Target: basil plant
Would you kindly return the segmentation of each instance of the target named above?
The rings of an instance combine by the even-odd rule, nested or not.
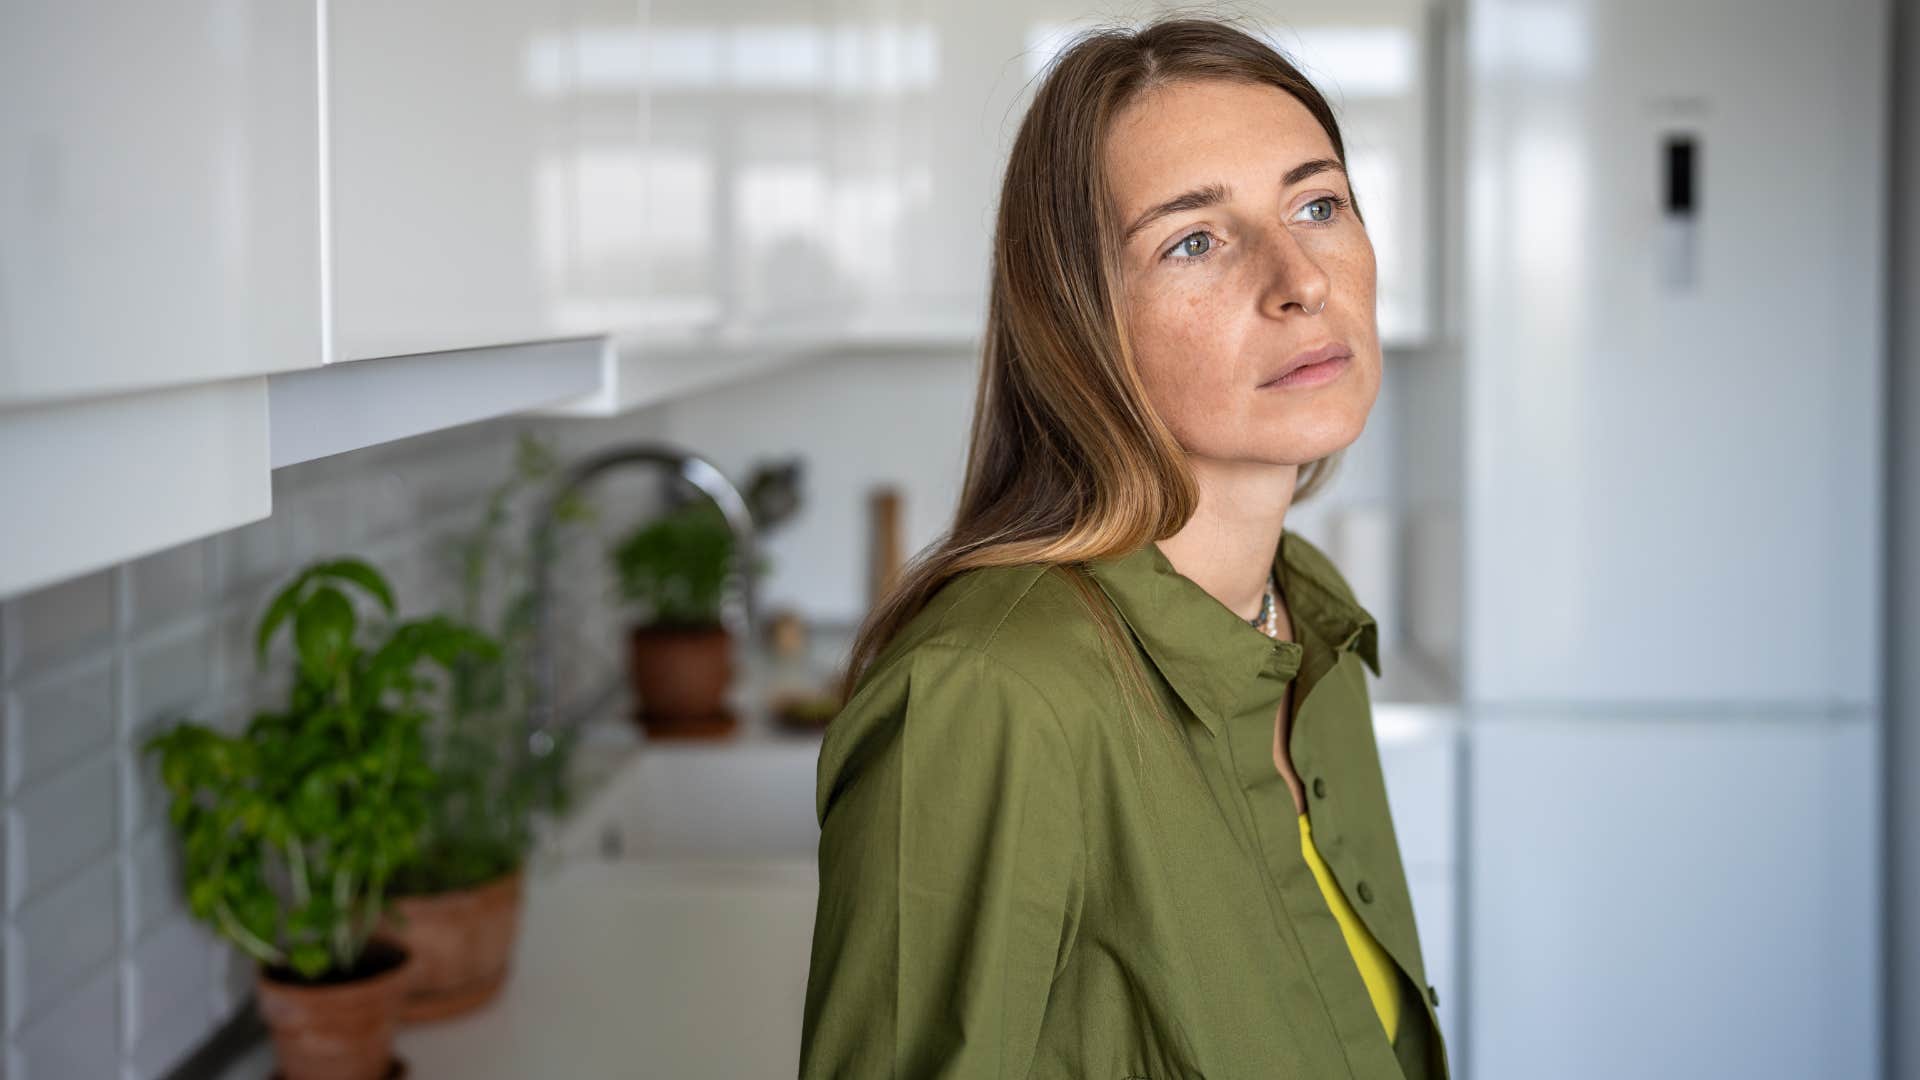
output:
[[[468,658],[497,656],[498,645],[485,634],[442,616],[383,623],[377,633],[362,625],[348,592],[364,593],[389,617],[396,608],[389,582],[365,560],[340,558],[313,563],[274,596],[259,621],[255,640],[256,662],[264,665],[273,637],[284,628],[292,635],[293,677],[284,708],[257,711],[239,735],[186,719],[144,741],[143,753],[157,754],[171,822],[181,841],[184,887],[191,912],[263,965],[311,982],[351,978],[383,910],[391,876],[415,856],[434,780],[423,743],[431,696],[442,685],[422,672],[431,665],[447,671]]]

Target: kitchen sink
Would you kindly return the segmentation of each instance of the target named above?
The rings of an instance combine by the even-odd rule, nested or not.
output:
[[[551,844],[564,859],[673,860],[813,859],[821,836],[813,805],[820,738],[754,729],[742,737],[721,741],[638,740],[555,830]]]

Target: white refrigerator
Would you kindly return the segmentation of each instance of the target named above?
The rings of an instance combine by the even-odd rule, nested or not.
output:
[[[1465,362],[1462,977],[1467,1032],[1453,1048],[1458,1076],[1482,1080],[1877,1079],[1881,1060],[1881,540],[1889,10],[1885,0],[1464,0],[1461,337]]]

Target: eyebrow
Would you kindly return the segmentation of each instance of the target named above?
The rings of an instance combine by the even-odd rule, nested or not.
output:
[[[1157,220],[1170,215],[1220,204],[1231,197],[1231,188],[1217,181],[1205,184],[1175,196],[1150,208],[1133,221],[1125,230],[1120,240],[1123,245],[1131,241],[1138,233]],[[1336,171],[1345,176],[1345,169],[1338,160],[1330,158],[1315,158],[1297,165],[1282,178],[1281,187],[1290,187],[1322,172]]]

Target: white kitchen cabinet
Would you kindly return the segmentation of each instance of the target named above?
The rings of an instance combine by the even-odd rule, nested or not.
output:
[[[398,4],[367,0],[330,0],[327,6],[328,197],[332,262],[333,360],[347,360],[533,341],[595,330],[591,320],[568,320],[565,302],[574,241],[575,151],[573,12],[569,6],[512,0],[429,0]]]
[[[1518,705],[1547,700],[1868,704],[1878,697],[1884,256],[1887,7],[1884,0],[1667,2],[1470,2],[1468,183],[1472,242],[1467,252],[1466,682],[1469,699]],[[1691,177],[1674,167],[1692,149]]]
[[[160,12],[122,0],[13,4],[0,18],[0,86],[10,107],[0,115],[0,337],[0,407],[308,368],[330,362],[596,336],[607,328],[610,301],[641,290],[591,238],[624,228],[622,258],[644,242],[633,217],[642,193],[621,183],[640,148],[638,95],[614,111],[580,109],[580,38],[596,29],[593,0],[562,6],[495,0],[483,5],[273,2],[239,8],[206,2]]]
[[[894,0],[883,5],[847,0],[841,8],[860,30],[849,51],[849,96],[837,102],[836,185],[842,208],[836,228],[835,258],[855,287],[846,332],[855,340],[886,344],[971,347],[983,330],[994,215],[1001,171],[1019,119],[1015,103],[1024,100],[1022,60],[1029,25],[1045,19],[1045,6],[997,0],[971,6],[939,0]]]
[[[1469,734],[1468,1017],[1466,1065],[1475,1080],[1741,1077],[1756,1080],[1878,1078],[1881,1015],[1876,983],[1881,962],[1877,726],[1864,711],[1636,714],[1512,709],[1476,715]]]
[[[804,359],[844,341],[844,315],[853,286],[831,254],[849,225],[832,184],[833,100],[844,93],[845,59],[858,29],[832,22],[824,0],[767,0],[716,7],[679,0],[653,0],[642,10],[583,0],[585,13],[573,41],[576,186],[580,193],[576,242],[581,294],[612,336],[600,389],[541,412],[571,415],[609,415]]]
[[[722,189],[728,232],[726,279],[732,289],[729,324],[750,336],[764,337],[789,332],[803,340],[834,324],[848,292],[831,251],[860,225],[835,212],[830,165],[831,135],[829,101],[834,93],[836,26],[827,0],[737,0],[725,9],[730,52],[728,104],[721,110],[725,182]]]
[[[327,369],[279,376],[272,383],[274,466],[599,393],[613,355],[605,333],[646,286],[632,261],[647,245],[639,174],[645,133],[645,96],[618,76],[647,66],[634,50],[645,7],[600,0],[547,4],[515,0],[386,4],[368,0],[335,0],[326,5],[329,340]]]
[[[72,400],[0,413],[0,599],[265,517],[271,512],[267,378],[253,377]]]
[[[499,0],[490,4],[380,5],[371,2],[151,5],[101,0],[75,5],[35,0],[0,13],[0,230],[0,444],[8,449],[0,495],[10,513],[0,594],[31,587],[265,516],[273,467],[579,396],[597,389],[605,364],[608,295],[626,287],[615,263],[585,261],[580,230],[612,222],[638,192],[583,188],[580,161],[595,121],[578,109],[576,34],[591,27],[594,10]]]
[[[0,7],[0,261],[0,426],[19,422],[15,407],[310,367],[324,361],[323,340],[319,26],[313,0],[269,0],[241,5],[201,0],[156,4],[116,0],[19,0]]]
[[[0,596],[10,595],[263,517],[270,511],[267,376],[324,362],[319,25],[313,2],[139,4],[120,0],[32,1],[0,7],[0,304]]]
[[[572,27],[561,43],[571,72],[567,101],[572,132],[570,166],[573,229],[560,318],[568,327],[587,325],[601,331],[644,326],[651,295],[646,262],[659,238],[649,217],[649,119],[652,106],[646,89],[652,51],[647,33],[645,0],[572,0]]]

